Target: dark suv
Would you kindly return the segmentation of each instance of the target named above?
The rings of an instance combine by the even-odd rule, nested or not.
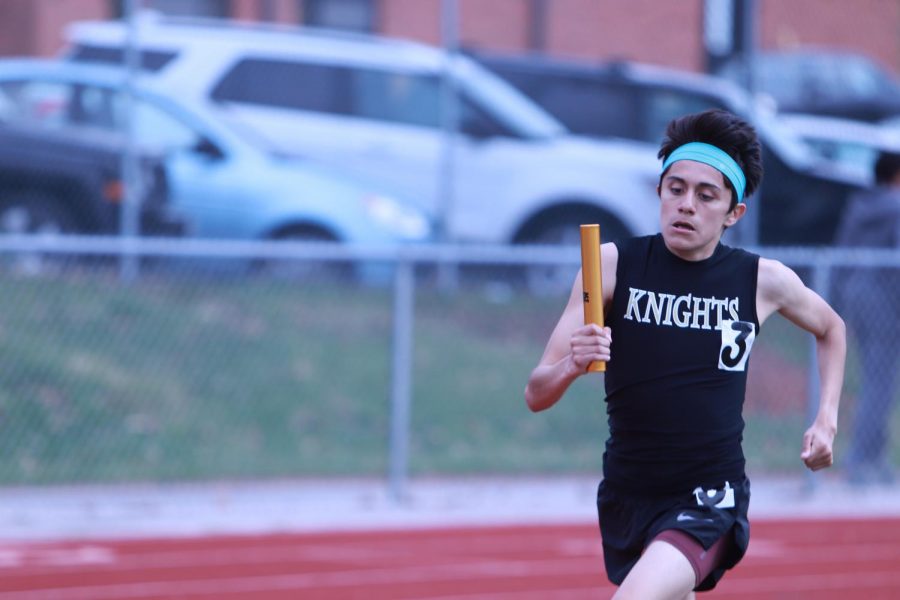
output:
[[[752,120],[763,143],[764,182],[756,196],[760,198],[758,243],[773,245],[822,245],[832,243],[847,196],[866,186],[867,181],[858,174],[817,158],[790,132],[776,122],[774,116],[759,108],[754,110],[747,95],[733,84],[718,78],[666,68],[630,62],[593,63],[554,59],[535,55],[513,56],[468,52],[472,56],[516,86],[559,119],[574,133],[597,137],[617,137],[659,143],[668,121],[677,116],[710,108],[722,108]]]
[[[900,85],[892,73],[875,61],[861,54],[830,48],[806,47],[798,50],[758,52],[753,61],[753,83],[756,92],[774,101],[780,113],[810,114],[849,119],[874,123],[900,116]],[[735,60],[725,64],[716,74],[738,84],[747,82],[748,68],[746,62]]]

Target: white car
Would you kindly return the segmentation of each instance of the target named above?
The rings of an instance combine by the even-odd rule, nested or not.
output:
[[[780,122],[793,132],[818,155],[866,178],[870,183],[874,182],[874,165],[880,152],[885,151],[900,152],[900,120],[893,119],[878,123],[871,123],[855,120],[806,114],[785,114],[778,117]]]
[[[136,19],[144,72],[174,94],[212,108],[221,118],[248,126],[288,153],[308,156],[392,186],[437,217],[446,240],[480,243],[577,242],[579,223],[600,222],[606,240],[658,231],[657,185],[660,166],[654,145],[641,142],[593,140],[570,135],[559,122],[512,87],[467,57],[447,55],[442,49],[413,42],[349,33],[151,16]],[[80,22],[69,27],[67,59],[77,61],[122,62],[129,27],[121,21]],[[456,105],[458,134],[446,126],[445,111]],[[458,103],[445,102],[450,90],[458,90]],[[453,74],[444,88],[442,73]]]

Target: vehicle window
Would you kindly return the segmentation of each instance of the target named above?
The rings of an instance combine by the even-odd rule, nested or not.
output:
[[[807,138],[805,140],[812,150],[825,159],[857,167],[861,172],[870,173],[877,158],[878,151],[874,146],[852,142],[843,142],[825,139]]]
[[[516,136],[526,139],[547,139],[563,134],[566,128],[559,120],[511,84],[499,76],[469,60],[458,58],[454,65],[454,73],[463,92],[488,115],[500,122],[507,131]]]
[[[781,107],[788,109],[802,108],[806,105],[827,100],[856,99],[876,97],[880,94],[894,93],[895,86],[890,77],[874,63],[866,58],[852,55],[810,54],[773,54],[759,56],[754,82],[758,90],[771,95]],[[733,78],[738,72],[738,66],[732,65],[723,72]]]
[[[619,137],[633,140],[640,134],[636,131],[637,125],[636,105],[634,92],[621,85],[601,81],[597,82],[569,80],[554,88],[548,97],[548,104],[551,102],[565,110],[570,115],[571,123],[565,123],[575,132],[589,135]],[[554,113],[560,115],[565,113]]]
[[[69,104],[68,115],[71,122],[78,125],[107,130],[116,130],[118,126],[117,104],[114,91],[95,87],[78,85],[73,87],[72,94]]]
[[[72,121],[78,125],[111,131],[125,132],[127,125],[128,109],[132,110],[132,124],[134,136],[143,145],[167,150],[182,149],[193,147],[197,140],[197,134],[168,113],[139,97],[135,97],[129,106],[128,98],[122,91],[112,88],[89,86],[75,86],[70,110]]]
[[[827,89],[823,90],[831,97],[836,98],[844,97],[854,99],[862,99],[876,97],[880,94],[887,94],[893,92],[890,79],[873,64],[867,60],[852,56],[844,57],[836,56],[829,59],[827,65],[821,65],[816,71],[817,77],[821,77]]]
[[[571,131],[582,135],[636,138],[633,93],[619,85],[592,81],[576,76],[561,76],[550,79],[540,73],[517,72],[511,69],[504,72],[504,77],[563,123]]]
[[[569,115],[570,122],[563,121],[574,131],[592,135],[628,138],[637,138],[640,134],[636,130],[637,125],[635,96],[633,92],[619,85],[602,82],[585,82],[571,80],[562,82],[549,91],[547,102],[558,106]],[[565,113],[555,113],[561,115]]]
[[[645,88],[641,94],[644,103],[643,116],[639,121],[642,130],[640,139],[655,143],[660,142],[669,122],[682,115],[694,113],[713,108],[728,109],[712,98],[682,92],[677,90]]]
[[[516,137],[515,133],[511,131],[486,112],[464,93],[460,95],[459,110],[459,130],[465,134],[477,138],[504,137]]]
[[[70,92],[69,85],[62,83],[35,81],[8,81],[0,83],[0,96],[3,100],[0,104],[0,119],[7,122],[13,122],[21,124],[36,124],[46,128],[62,126],[66,121]]]
[[[350,81],[346,71],[325,66],[264,59],[250,58],[239,61],[212,90],[211,96],[215,101],[244,103],[279,108],[345,114],[349,113]]]
[[[351,112],[355,115],[366,118],[434,128],[440,127],[441,123],[440,107],[441,103],[440,80],[435,76],[358,69],[350,71],[354,89]]]
[[[196,132],[164,110],[142,99],[137,99],[133,105],[134,132],[136,137],[141,143],[167,150],[181,150],[195,147],[200,136]],[[124,95],[117,95],[119,107],[117,111],[123,120],[126,108]]]
[[[772,96],[780,106],[789,107],[801,106],[806,100],[810,87],[808,77],[808,69],[795,61],[787,62],[776,66],[773,61],[762,58],[758,69],[754,71],[754,84],[756,89]]]
[[[88,127],[96,129],[113,130],[116,126],[114,100],[110,91],[102,89],[72,84],[68,82],[21,81],[1,83],[4,95],[11,100],[8,105],[18,123],[32,125],[47,129],[70,126]]]
[[[126,61],[124,49],[116,47],[107,47],[84,45],[78,45],[68,55],[69,60],[76,62],[87,62],[124,65]],[[150,72],[159,72],[177,56],[177,52],[171,51],[141,50],[140,55],[140,69]]]
[[[0,96],[7,100],[0,104],[3,110],[2,119],[14,119],[17,123],[32,124],[45,128],[75,127],[113,132],[124,131],[127,106],[124,94],[113,88],[57,82],[24,81],[0,83]],[[142,143],[166,149],[192,147],[198,136],[189,128],[161,109],[144,101],[136,99],[133,106],[135,136]]]
[[[772,58],[766,55],[761,55],[756,60],[753,70],[753,79],[752,84],[755,91],[771,97],[780,108],[787,108],[799,106],[803,104],[808,93],[810,85],[807,78],[807,69],[793,61],[785,61],[781,64],[777,64]],[[721,69],[717,74],[743,87],[749,86],[747,65],[742,60],[732,60]]]
[[[372,69],[356,69],[335,66],[252,58],[239,61],[213,90],[212,96],[214,100],[353,116],[419,126],[436,127],[440,126],[440,85],[437,77]]]

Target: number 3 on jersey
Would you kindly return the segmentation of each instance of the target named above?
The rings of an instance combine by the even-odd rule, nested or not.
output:
[[[753,323],[742,321],[723,321],[721,332],[721,345],[718,368],[727,371],[744,371],[755,337],[755,327]]]

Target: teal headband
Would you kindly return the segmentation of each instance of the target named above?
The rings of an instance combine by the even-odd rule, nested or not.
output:
[[[663,173],[673,163],[680,160],[690,160],[703,163],[713,167],[721,172],[731,183],[735,191],[738,203],[743,203],[743,197],[746,184],[745,175],[734,159],[718,147],[700,142],[691,142],[678,147],[668,156],[663,165]]]

